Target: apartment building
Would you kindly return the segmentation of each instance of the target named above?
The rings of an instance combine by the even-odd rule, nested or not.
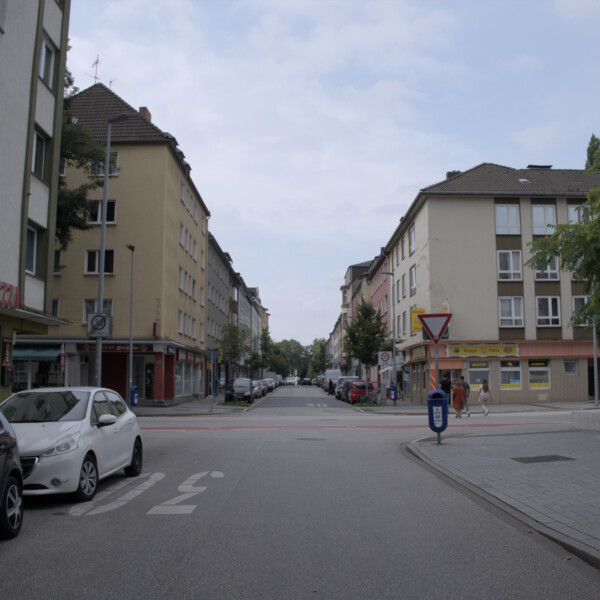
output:
[[[0,0],[0,107],[0,234],[0,337],[2,353],[0,388],[0,401],[8,395],[15,380],[24,377],[21,366],[26,358],[33,364],[49,358],[44,349],[18,348],[14,345],[17,334],[46,334],[49,325],[59,322],[52,316],[52,281],[64,81],[70,7],[70,1],[45,1],[11,2]],[[49,349],[60,379],[60,347]]]
[[[101,383],[127,396],[129,375],[130,326],[132,330],[132,383],[138,387],[140,400],[160,403],[182,396],[206,394],[206,330],[208,227],[209,212],[191,177],[191,170],[174,136],[159,129],[152,121],[150,111],[144,107],[136,110],[103,84],[98,83],[74,96],[71,102],[71,114],[90,131],[93,141],[106,144],[108,120],[117,115],[126,115],[111,124],[111,161],[108,176],[103,306],[98,307],[103,188],[89,192],[92,208],[89,218],[90,230],[76,232],[67,250],[56,257],[54,296],[57,315],[73,324],[50,328],[45,343],[62,343],[65,351],[65,382],[69,385],[87,385],[95,382],[95,340],[90,338],[90,316],[101,312],[110,318],[112,329],[102,343]],[[73,169],[65,174],[69,183],[75,186],[89,179],[85,172]],[[104,175],[101,164],[93,175]],[[129,308],[133,293],[133,312]]]
[[[423,189],[419,192],[386,246],[397,287],[394,300],[399,335],[406,362],[403,371],[404,395],[424,404],[428,393],[435,385],[434,345],[422,330],[417,314],[448,312],[452,314],[448,331],[439,344],[440,371],[450,373],[454,382],[462,373],[469,382],[472,390],[477,391],[483,379],[489,380],[495,400],[503,403],[587,400],[593,391],[593,354],[592,331],[588,328],[573,328],[569,323],[574,308],[586,300],[582,283],[574,280],[571,273],[560,271],[557,259],[540,271],[524,265],[531,256],[530,242],[552,233],[554,225],[582,219],[580,207],[593,187],[600,185],[600,173],[590,174],[582,170],[560,170],[544,165],[518,169],[485,163],[466,171],[449,173],[446,180]]]

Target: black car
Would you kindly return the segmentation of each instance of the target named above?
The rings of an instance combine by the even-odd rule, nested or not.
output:
[[[10,424],[0,412],[0,539],[9,539],[17,536],[22,526],[23,514],[23,505],[22,496],[23,480],[16,436]]]
[[[302,385],[311,385],[312,383],[311,379],[309,378],[304,378],[302,381]]]

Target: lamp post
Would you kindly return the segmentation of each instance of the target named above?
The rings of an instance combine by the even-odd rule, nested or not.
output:
[[[125,246],[131,251],[131,265],[130,288],[130,311],[129,334],[129,382],[128,397],[131,398],[131,391],[133,384],[133,305],[134,279],[134,256],[135,246],[129,244]]]
[[[111,134],[112,123],[125,120],[134,115],[134,113],[121,113],[107,117],[107,134],[104,167],[104,174],[103,195],[101,211],[101,238],[99,258],[98,296],[96,309],[98,313],[104,313],[104,286],[105,264],[106,228],[107,211],[108,197],[108,184],[110,168],[110,156]],[[96,371],[96,386],[101,387],[102,355],[102,338],[101,336],[96,339],[95,363]]]
[[[392,351],[393,369],[393,383],[396,384],[396,322],[395,303],[396,305],[395,296],[395,277],[393,271],[383,272],[382,270],[382,275],[387,275],[392,277],[392,323],[393,347]]]

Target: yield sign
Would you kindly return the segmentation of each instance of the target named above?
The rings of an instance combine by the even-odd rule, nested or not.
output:
[[[419,314],[417,315],[425,329],[435,344],[438,343],[445,331],[452,316],[452,313],[443,313],[441,314]]]

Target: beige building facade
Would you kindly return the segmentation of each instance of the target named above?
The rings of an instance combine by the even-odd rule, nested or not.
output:
[[[473,392],[477,392],[483,379],[488,379],[496,402],[515,403],[589,399],[593,389],[593,355],[592,332],[587,328],[572,328],[570,320],[575,307],[586,300],[581,282],[574,281],[571,273],[560,271],[557,260],[540,272],[524,265],[531,256],[529,243],[554,231],[552,226],[579,218],[578,206],[586,200],[587,192],[600,183],[600,175],[578,170],[555,170],[548,166],[533,166],[521,170],[485,163],[463,173],[452,173],[445,181],[421,190],[386,246],[394,274],[397,323],[405,363],[400,376],[405,397],[424,404],[430,390],[436,386],[434,345],[423,331],[417,315],[421,313],[452,313],[448,332],[438,345],[440,372],[449,372],[454,383],[461,374],[469,381]]]
[[[88,231],[76,231],[70,247],[56,257],[54,293],[56,315],[73,324],[50,328],[45,343],[63,344],[65,354],[67,385],[85,385],[94,383],[96,342],[90,329],[89,314],[104,313],[110,317],[113,331],[102,342],[102,384],[116,390],[125,397],[129,394],[129,378],[138,389],[140,401],[161,403],[182,396],[206,394],[206,321],[209,212],[190,175],[190,169],[174,137],[154,126],[147,108],[136,110],[102,84],[97,84],[73,97],[71,113],[91,132],[94,141],[106,143],[108,117],[123,113],[129,117],[111,125],[111,164],[108,182],[103,307],[98,307],[99,259],[101,243],[101,225],[102,187],[90,192],[88,197],[93,202]],[[66,176],[71,186],[86,180],[87,175],[81,171],[67,171]],[[129,350],[133,355],[133,370],[129,372]],[[129,307],[133,295],[133,312]]]

